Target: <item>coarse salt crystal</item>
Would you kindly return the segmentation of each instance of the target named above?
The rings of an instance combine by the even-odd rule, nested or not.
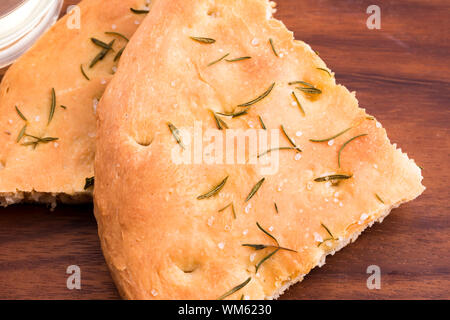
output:
[[[248,234],[248,229],[245,229],[243,232],[243,234],[244,236]]]
[[[297,138],[298,137],[302,136],[303,133],[301,131],[297,131],[296,134]]]
[[[158,293],[154,288],[153,290],[152,288],[151,293],[153,296],[157,296],[158,294]]]
[[[253,46],[257,46],[259,44],[259,40],[256,38],[254,38],[251,42],[251,43]]]
[[[297,160],[297,161],[301,159],[302,155],[299,153],[298,152],[295,156],[295,160]]]
[[[254,253],[250,254],[249,258],[252,263],[255,259],[256,255],[256,254],[257,253]]]
[[[328,145],[331,146],[334,144],[334,139],[328,141]]]
[[[223,242],[222,242],[218,244],[219,249],[223,249],[225,245]]]
[[[245,208],[245,213],[249,213],[250,208],[252,207],[250,202]]]
[[[273,231],[274,229],[273,225],[272,227],[271,225],[269,228],[269,231]]]

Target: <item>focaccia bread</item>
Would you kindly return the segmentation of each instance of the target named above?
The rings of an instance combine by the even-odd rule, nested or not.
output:
[[[70,15],[63,18],[47,31],[29,51],[10,67],[3,79],[0,90],[0,205],[7,205],[23,201],[36,201],[54,204],[56,200],[68,202],[79,202],[90,201],[92,189],[85,179],[94,176],[93,169],[96,131],[95,124],[95,108],[115,70],[119,61],[121,49],[128,43],[122,36],[130,38],[146,14],[133,13],[130,8],[145,9],[146,0],[83,0]],[[101,46],[112,42],[112,51]],[[96,45],[90,38],[101,40]],[[102,60],[99,55],[105,49]]]
[[[355,239],[365,228],[382,219],[394,208],[417,197],[424,190],[420,168],[389,141],[381,124],[359,107],[355,95],[336,83],[332,73],[318,55],[305,43],[296,40],[281,22],[271,17],[275,5],[265,0],[155,0],[147,17],[128,46],[116,75],[107,89],[99,105],[97,151],[95,160],[96,182],[94,194],[95,213],[104,255],[121,295],[129,299],[275,299],[294,283],[300,281],[313,268],[324,263],[326,254],[333,253]],[[211,141],[224,141],[233,131],[239,139],[247,135],[247,142],[226,147],[225,143],[218,143],[223,149],[211,147]],[[252,146],[252,132],[270,133],[270,144],[258,143],[256,153]],[[225,153],[211,161],[210,154],[221,150]],[[241,151],[245,158],[240,164],[234,153]],[[263,159],[272,161],[272,171]]]

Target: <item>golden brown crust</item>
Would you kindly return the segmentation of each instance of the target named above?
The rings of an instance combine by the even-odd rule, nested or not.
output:
[[[94,105],[95,99],[99,99],[113,74],[112,68],[117,64],[113,60],[118,50],[125,45],[126,41],[118,37],[104,34],[108,31],[115,31],[131,37],[144,15],[133,14],[129,8],[142,6],[145,0],[84,0],[79,5],[81,17],[81,28],[70,29],[71,23],[67,24],[68,16],[61,19],[23,56],[9,68],[0,87],[0,146],[0,196],[5,199],[9,194],[19,192],[25,193],[27,197],[34,192],[74,195],[82,194],[90,195],[91,191],[84,190],[85,178],[93,176],[93,164],[96,135]],[[40,144],[36,149],[20,144],[35,139],[25,137],[17,144],[17,138],[25,123],[16,112],[16,105],[28,121],[26,133],[41,137],[58,137],[57,141],[46,144]],[[90,70],[89,63],[101,49],[90,41],[91,36],[108,42],[115,38],[114,53],[110,53]],[[56,96],[56,109],[51,123],[47,126],[51,101],[51,88],[55,88]],[[79,69],[82,63],[90,81],[86,80]],[[20,201],[21,196],[10,198],[12,202]],[[59,105],[64,105],[68,109],[63,109]],[[9,204],[6,199],[3,204]]]
[[[323,260],[324,255],[342,246],[373,222],[385,216],[391,208],[416,197],[424,190],[420,169],[388,140],[385,131],[376,120],[369,120],[364,110],[359,108],[355,96],[344,87],[336,84],[334,78],[318,68],[326,68],[324,63],[304,42],[296,41],[281,22],[271,18],[271,7],[266,0],[184,0],[162,1],[155,0],[149,15],[130,43],[117,74],[107,89],[99,107],[96,169],[95,210],[104,254],[122,297],[132,299],[215,299],[251,276],[251,282],[229,298],[238,299],[243,295],[252,299],[275,297],[295,279],[299,280]],[[225,118],[230,128],[259,128],[258,115],[262,116],[268,129],[278,129],[282,125],[303,151],[300,160],[293,151],[279,152],[279,171],[272,175],[262,175],[260,165],[192,164],[174,164],[171,151],[179,147],[167,126],[169,121],[179,128],[192,128],[195,121],[202,121],[202,130],[217,128],[209,109],[219,112],[232,112],[237,105],[257,97],[275,81],[275,86],[270,94],[251,108],[247,115],[233,119]],[[247,243],[275,244],[257,227],[256,222],[276,237],[281,246],[293,249],[298,253],[281,250],[265,262],[255,275],[255,264],[272,251],[266,249],[258,251],[241,245]],[[322,94],[310,95],[297,92],[307,116],[293,104],[292,87],[287,83],[295,80],[307,81],[322,90]],[[331,183],[316,183],[313,179],[334,173],[350,173],[354,176],[334,187]],[[196,199],[228,175],[228,181],[217,196],[204,200]],[[251,56],[249,60],[233,63],[224,61],[208,67],[209,63],[227,53],[232,57]],[[309,139],[329,137],[351,126],[354,127],[331,143],[312,143]],[[368,134],[348,144],[342,155],[340,169],[337,160],[338,149],[349,139],[361,134]],[[244,202],[251,189],[263,176],[267,178],[252,199]],[[215,38],[216,43],[208,45],[192,41],[191,36]],[[231,210],[218,211],[230,202],[234,203],[237,216],[234,220]],[[335,240],[320,242],[330,237],[324,227],[331,231]],[[277,52],[277,58],[269,45],[270,37]],[[288,141],[281,136],[279,145],[288,146]],[[227,130],[216,130],[217,134],[224,135]],[[274,209],[274,201],[280,213]]]

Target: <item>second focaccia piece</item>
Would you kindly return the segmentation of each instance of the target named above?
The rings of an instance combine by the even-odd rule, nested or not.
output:
[[[30,50],[11,66],[4,77],[0,88],[0,204],[4,206],[23,201],[37,201],[55,204],[57,200],[68,202],[82,202],[91,200],[94,155],[96,131],[95,124],[95,109],[118,64],[121,52],[145,15],[139,12],[131,12],[130,7],[143,10],[146,0],[83,0],[70,15],[63,18],[44,34]]]
[[[122,297],[133,299],[157,299],[276,298],[289,286],[302,279],[313,268],[324,263],[325,256],[338,250],[356,238],[365,228],[382,219],[395,207],[420,195],[423,190],[421,171],[412,160],[390,143],[382,126],[358,106],[355,96],[344,87],[336,84],[332,73],[316,53],[305,43],[296,40],[281,22],[272,18],[272,8],[267,0],[184,0],[162,1],[155,0],[149,15],[129,45],[117,74],[107,89],[99,107],[96,169],[95,210],[103,252]],[[258,143],[256,150],[252,132],[274,134],[270,144]],[[233,133],[239,138],[247,137],[248,143],[225,145],[226,138]],[[239,151],[243,157],[239,163]]]

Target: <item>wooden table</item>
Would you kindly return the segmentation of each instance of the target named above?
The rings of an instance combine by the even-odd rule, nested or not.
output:
[[[449,156],[450,144],[450,71],[448,57],[450,50],[449,40],[450,2],[446,0],[410,0],[406,1],[380,0],[376,2],[381,8],[381,30],[368,30],[366,9],[374,1],[358,0],[324,0],[318,1],[296,0],[279,0],[277,16],[295,33],[296,37],[309,43],[336,73],[337,81],[357,92],[361,106],[377,117],[387,129],[392,142],[397,143],[424,168],[426,191],[419,199],[392,212],[382,225],[378,224],[361,236],[359,240],[334,256],[328,258],[326,266],[312,271],[303,282],[291,288],[281,299],[393,299],[450,298],[449,186],[450,176]],[[0,209],[0,298],[13,299],[115,299],[119,298],[102,256],[91,206],[58,206],[54,213],[40,205],[23,205]],[[81,268],[82,290],[68,290],[66,286],[66,267],[77,264]],[[382,273],[381,290],[369,290],[366,285],[368,265],[379,265]],[[79,2],[66,0],[66,5]]]

